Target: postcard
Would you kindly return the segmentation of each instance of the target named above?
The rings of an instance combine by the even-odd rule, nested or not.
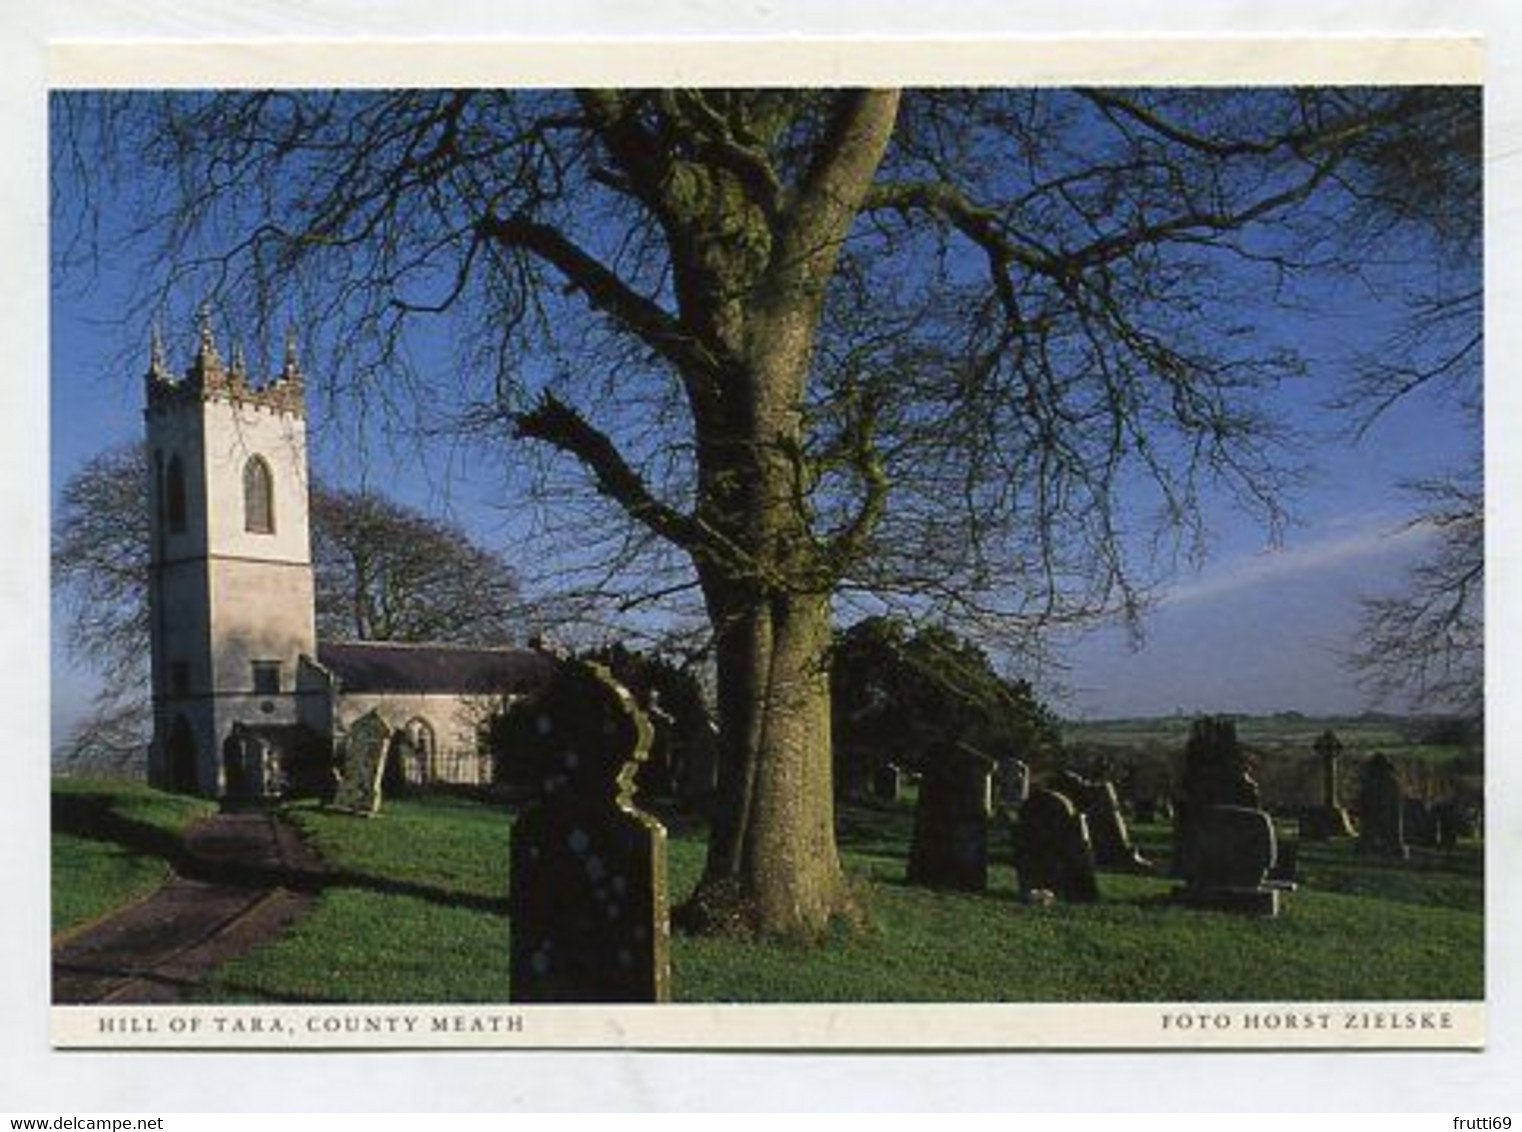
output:
[[[967,41],[54,43],[49,92],[53,602],[52,1042],[58,1049],[1475,1050],[1486,1042],[1486,811],[1482,64],[1475,39],[1067,39]]]

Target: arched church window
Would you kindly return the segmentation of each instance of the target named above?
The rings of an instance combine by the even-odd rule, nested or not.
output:
[[[245,527],[248,532],[261,533],[274,533],[273,482],[269,466],[261,456],[250,457],[244,469]]]
[[[427,782],[433,778],[436,754],[434,729],[428,721],[421,717],[415,717],[404,726],[405,733],[415,754],[417,762],[417,782]]]
[[[168,530],[172,533],[184,532],[186,525],[186,487],[182,462],[177,454],[170,456],[165,472],[164,481],[164,504]]]

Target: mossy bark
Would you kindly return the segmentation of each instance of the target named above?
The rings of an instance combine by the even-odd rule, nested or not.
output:
[[[810,595],[781,597],[730,617],[718,645],[718,688],[721,725],[720,808],[713,827],[704,878],[689,904],[689,922],[701,930],[726,930],[809,937],[822,933],[833,919],[855,913],[835,842],[831,779],[830,707],[827,666],[830,622],[827,598]]]

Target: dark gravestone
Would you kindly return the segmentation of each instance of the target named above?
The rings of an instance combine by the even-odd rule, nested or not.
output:
[[[1028,901],[1037,893],[1051,893],[1054,898],[1067,902],[1091,902],[1098,899],[1094,856],[1084,817],[1070,799],[1055,791],[1040,787],[1032,790],[1019,811],[1013,832],[1013,855],[1019,893]]]
[[[1265,811],[1241,806],[1206,806],[1195,816],[1195,846],[1191,856],[1192,871],[1178,895],[1188,906],[1272,917],[1279,912],[1280,893],[1293,888],[1292,884],[1267,880],[1276,863],[1276,839],[1272,821]]]
[[[292,773],[302,746],[311,734],[297,724],[249,724],[238,721],[233,723],[223,746],[223,762],[225,777],[224,805],[254,804],[266,802],[283,796],[290,790]]]
[[[872,778],[872,792],[874,797],[881,801],[895,803],[901,800],[903,788],[903,773],[900,767],[891,763],[883,763],[874,770]]]
[[[1359,807],[1359,848],[1368,852],[1403,858],[1409,856],[1404,834],[1404,797],[1396,769],[1392,761],[1384,754],[1376,754],[1365,766],[1362,774]]]
[[[987,886],[987,842],[991,803],[992,760],[971,748],[959,743],[932,752],[922,772],[906,878],[913,885],[983,892]]]
[[[1472,838],[1476,836],[1476,827],[1471,814],[1459,802],[1449,801],[1436,804],[1432,810],[1438,847],[1449,850],[1456,848],[1459,838]]]
[[[261,798],[255,785],[261,780],[257,768],[261,761],[260,742],[249,735],[240,723],[234,723],[231,731],[224,743],[222,757],[224,780],[223,807],[229,807],[256,801]]]
[[[337,771],[338,779],[332,804],[336,808],[364,816],[374,816],[381,808],[383,778],[391,730],[376,711],[372,710],[353,723],[344,737],[341,763]]]
[[[1148,874],[1154,870],[1153,864],[1141,855],[1132,845],[1113,783],[1106,781],[1090,781],[1065,770],[1054,779],[1052,788],[1069,798],[1085,818],[1096,864],[1100,867]]]
[[[1438,822],[1431,808],[1422,800],[1412,797],[1406,797],[1403,803],[1403,831],[1407,844],[1427,848],[1437,848],[1439,835]]]
[[[565,663],[535,705],[534,738],[527,753],[536,773],[537,799],[519,816],[512,829],[510,891],[511,943],[510,992],[514,1002],[601,1003],[670,1001],[669,923],[664,826],[634,806],[633,783],[650,744],[652,728],[632,697],[601,665],[577,661]]]
[[[1030,769],[1027,763],[1017,758],[1008,757],[997,760],[994,778],[997,804],[1004,807],[1017,808],[1026,800],[1030,789]]]
[[[1247,756],[1238,743],[1234,721],[1224,717],[1204,717],[1194,721],[1185,750],[1185,764],[1174,814],[1173,874],[1187,880],[1192,876],[1196,828],[1204,809],[1215,806],[1233,806],[1256,810],[1259,806],[1259,788],[1250,774]]]
[[[420,751],[405,729],[399,729],[392,734],[389,744],[383,778],[383,789],[385,796],[393,798],[404,798],[423,782]]]

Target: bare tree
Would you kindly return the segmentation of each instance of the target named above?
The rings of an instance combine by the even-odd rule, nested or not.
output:
[[[372,491],[335,491],[318,486],[312,491],[313,559],[316,584],[318,633],[323,639],[383,640],[495,645],[507,644],[522,627],[519,588],[515,572],[500,555],[476,545],[459,525],[431,518]]]
[[[1474,445],[1466,461],[1442,476],[1420,479],[1405,486],[1421,511],[1412,524],[1432,530],[1436,549],[1412,567],[1401,590],[1366,599],[1357,645],[1348,658],[1365,688],[1380,699],[1479,717],[1483,715],[1484,496],[1481,441],[1482,379],[1483,142],[1480,91],[1440,92],[1420,89],[1406,92],[1407,112],[1379,128],[1345,170],[1351,235],[1370,256],[1418,255],[1426,269],[1404,277],[1404,314],[1388,337],[1356,355],[1353,381],[1336,404],[1350,413],[1355,435],[1365,438],[1391,408],[1418,395],[1455,406],[1471,426]]]
[[[1413,486],[1425,503],[1423,514],[1414,523],[1432,528],[1438,541],[1435,551],[1412,567],[1401,592],[1365,600],[1359,648],[1351,659],[1365,686],[1378,697],[1454,712],[1477,719],[1483,716],[1483,642],[1484,560],[1483,493],[1479,482],[1456,479],[1431,480]]]
[[[1052,623],[1138,607],[1146,580],[1127,553],[1135,527],[1197,535],[1201,493],[1221,488],[1275,522],[1287,476],[1261,392],[1298,363],[1252,330],[1337,241],[1338,173],[1406,107],[1397,92],[1245,91],[775,90],[260,92],[56,96],[55,173],[126,187],[138,255],[148,241],[166,302],[181,291],[217,296],[244,323],[282,319],[293,302],[336,382],[395,404],[409,395],[441,424],[452,407],[488,433],[529,440],[562,457],[601,508],[593,533],[613,532],[625,582],[655,553],[669,572],[659,592],[696,589],[712,632],[722,749],[720,807],[693,912],[769,932],[812,933],[852,907],[833,839],[828,671],[832,602],[851,599],[949,619],[965,631],[1020,637]],[[461,347],[453,378],[412,366],[411,329],[440,314]],[[66,250],[88,251],[98,229],[61,223]]]
[[[496,645],[509,643],[521,629],[522,608],[514,572],[501,556],[481,547],[456,525],[426,516],[371,491],[334,491],[315,484],[310,495],[318,628],[324,638]],[[147,457],[142,443],[109,448],[91,459],[65,483],[55,523],[51,555],[55,589],[63,599],[70,652],[101,675],[100,700],[70,744],[77,758],[94,765],[123,763],[142,754],[151,722],[148,698],[149,615],[149,538]]]
[[[51,557],[53,589],[63,600],[69,653],[90,665],[102,678],[97,700],[77,733],[69,737],[67,753],[70,763],[81,767],[123,769],[143,759],[152,719],[148,701],[149,646],[148,567],[150,545],[146,453],[141,443],[104,451],[91,459],[64,484],[52,533]]]

